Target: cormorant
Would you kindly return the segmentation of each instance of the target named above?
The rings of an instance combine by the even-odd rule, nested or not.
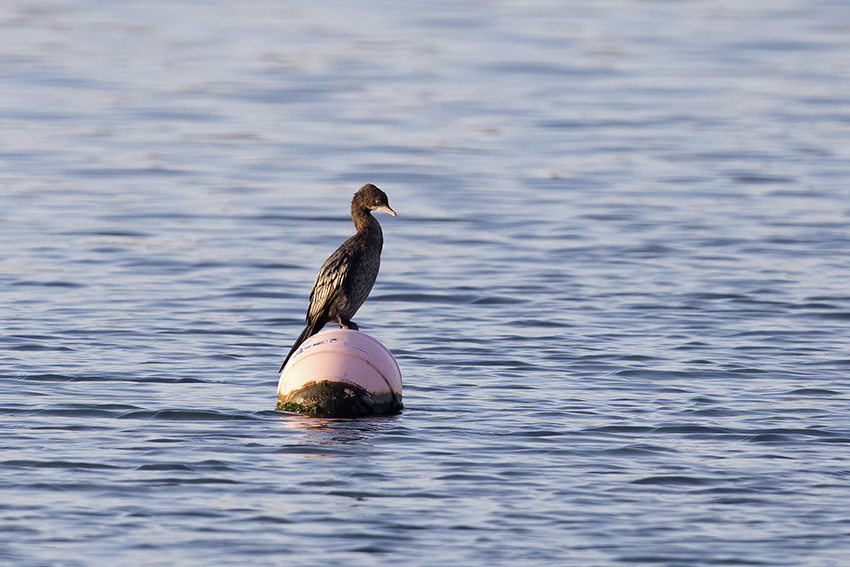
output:
[[[370,211],[384,211],[396,217],[395,211],[389,206],[386,194],[373,184],[365,184],[355,194],[351,203],[351,215],[357,232],[343,243],[324,263],[319,270],[310,296],[305,328],[295,342],[281,366],[281,372],[291,356],[305,340],[319,331],[329,322],[336,322],[343,328],[359,329],[351,319],[370,293],[378,273],[383,240],[381,227]]]

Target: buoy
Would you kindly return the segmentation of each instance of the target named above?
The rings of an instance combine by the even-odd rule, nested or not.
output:
[[[374,338],[362,332],[349,329],[336,328],[322,331],[308,338],[292,356],[280,373],[277,410],[296,412],[317,417],[359,417],[399,413],[402,408],[402,381],[399,367],[394,357],[386,347]]]

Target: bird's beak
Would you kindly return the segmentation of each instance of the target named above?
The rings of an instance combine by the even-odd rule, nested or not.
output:
[[[387,205],[386,206],[382,205],[383,206],[376,207],[375,210],[377,211],[381,211],[386,212],[390,214],[394,217],[397,217],[396,212]]]

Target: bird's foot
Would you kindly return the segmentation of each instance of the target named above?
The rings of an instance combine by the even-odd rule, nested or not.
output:
[[[347,321],[349,322],[341,323],[340,326],[344,329],[359,330],[359,328],[357,324],[352,321]]]

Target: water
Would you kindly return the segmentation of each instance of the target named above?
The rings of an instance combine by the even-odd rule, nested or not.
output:
[[[839,0],[749,2],[647,1],[350,2],[10,1],[0,6],[0,429],[0,559],[13,566],[444,565],[697,565],[840,566],[849,554],[850,330],[850,4]],[[381,216],[386,241],[380,279],[356,321],[397,355],[405,380],[405,412],[393,418],[330,422],[275,412],[276,369],[300,329],[312,280],[320,263],[350,233],[349,196],[365,181],[384,188],[400,217]]]

